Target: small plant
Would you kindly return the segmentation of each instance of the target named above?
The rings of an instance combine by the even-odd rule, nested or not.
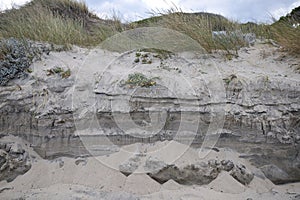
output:
[[[163,62],[161,62],[159,67],[158,65],[157,68],[162,68],[160,69],[166,70],[170,72],[171,70],[178,71],[176,72],[180,73],[183,71],[177,67],[171,67],[167,65]]]
[[[144,54],[140,56],[143,58],[148,58],[150,56],[148,54]]]
[[[222,79],[225,81],[226,85],[229,85],[231,81],[237,78],[238,77],[234,74],[232,74],[226,78]]]
[[[25,72],[29,73],[33,73],[33,69],[29,68],[25,70],[27,71]]]
[[[151,64],[153,63],[152,59],[154,58],[158,58],[162,61],[166,59],[171,57],[173,54],[172,52],[165,50],[153,48],[146,48],[144,49],[140,49],[136,54],[136,60],[135,58],[134,63],[138,63],[141,62],[143,64]],[[155,55],[153,55],[149,54],[151,53]]]
[[[175,55],[170,51],[165,50],[161,49],[151,48],[148,48],[140,50],[142,51],[156,54],[152,57],[159,58],[160,60],[164,60],[169,58],[173,55]]]
[[[55,74],[59,74],[65,71],[60,67],[56,67],[54,68],[48,69],[47,72],[47,76],[50,76]]]
[[[67,78],[71,76],[71,71],[72,70],[68,69],[66,71],[62,68],[60,67],[57,67],[49,69],[47,71],[47,76],[52,76],[50,75],[58,74],[63,78]]]
[[[267,76],[263,76],[263,80],[265,84],[270,83],[270,80],[269,76],[265,75]]]
[[[173,69],[163,63],[161,61],[160,67],[159,65],[158,69],[159,67],[165,70],[170,71]]]
[[[299,73],[300,73],[300,65],[298,65],[295,69],[296,72]]]
[[[158,77],[151,78],[147,78],[146,76],[141,73],[135,73],[133,74],[129,74],[128,77],[127,82],[126,80],[125,84],[130,86],[131,87],[137,86],[144,87],[148,87],[155,86],[157,84],[155,80],[156,79],[158,79]]]
[[[229,53],[225,54],[226,61],[227,60],[231,61],[234,57],[238,57],[237,56],[230,53]]]
[[[61,73],[61,77],[64,78],[69,78],[71,75],[71,70],[69,69]]]
[[[148,63],[147,59],[143,58],[145,59],[142,59],[142,64],[147,64]]]
[[[143,53],[141,52],[145,50],[138,50],[140,51],[136,52],[135,57],[136,55],[136,60],[135,58],[134,63],[138,63],[141,62],[143,64],[152,64],[151,55],[150,57],[149,53]]]

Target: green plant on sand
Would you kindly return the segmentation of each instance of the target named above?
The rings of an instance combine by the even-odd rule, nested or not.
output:
[[[70,69],[64,70],[63,68],[59,67],[53,67],[55,68],[48,69],[47,72],[47,76],[52,76],[50,75],[58,74],[63,78],[67,78],[71,76],[71,71]]]
[[[157,84],[155,80],[155,79],[159,79],[158,77],[148,78],[144,75],[141,73],[133,73],[135,74],[130,74],[129,73],[128,78],[125,82],[125,84],[130,86],[131,87],[139,86],[142,87],[148,87],[155,86]]]

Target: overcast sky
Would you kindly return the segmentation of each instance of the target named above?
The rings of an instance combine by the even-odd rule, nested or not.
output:
[[[231,19],[243,22],[251,21],[256,22],[270,22],[272,16],[278,19],[279,17],[287,14],[294,8],[300,5],[300,0],[113,0],[109,1],[105,0],[85,0],[90,10],[96,13],[101,17],[109,17],[115,12],[125,21],[131,21],[141,19],[150,16],[149,12],[152,10],[163,9],[167,9],[175,5],[184,11],[189,12],[201,12],[199,11],[210,12],[220,14]],[[0,8],[1,10],[9,8],[13,3],[17,5],[23,4],[29,0],[0,0]]]

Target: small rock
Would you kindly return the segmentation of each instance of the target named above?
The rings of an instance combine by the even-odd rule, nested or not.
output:
[[[168,165],[164,162],[150,156],[147,160],[146,160],[144,168],[147,172],[153,173],[157,173],[162,169]]]
[[[180,184],[187,185],[201,185],[208,184],[216,178],[218,177],[219,171],[218,169],[209,167],[205,168],[203,168],[198,165],[188,165],[182,168],[180,168],[174,165],[167,165],[167,166],[160,170],[159,172],[155,173],[148,173],[149,176],[158,182],[162,184],[170,180],[173,180]]]
[[[29,154],[24,150],[20,144],[16,143],[9,143],[11,144],[1,145],[0,146],[4,149],[0,149],[0,172],[1,170],[0,177],[0,181],[5,180],[9,182],[13,181],[16,177],[27,172],[31,167],[31,164]]]
[[[5,148],[3,149],[7,152],[9,152],[11,147],[11,145],[5,144],[4,146]]]
[[[18,154],[23,154],[25,151],[20,144],[16,143],[14,143],[13,145],[12,143],[9,153]]]
[[[127,161],[121,164],[119,167],[120,172],[127,176],[131,175],[130,174],[134,173],[134,172],[139,166],[140,162],[140,158],[136,155],[134,156]]]
[[[212,159],[208,161],[208,165],[213,168],[218,168],[216,167],[220,166],[221,163],[217,160]]]
[[[79,165],[80,163],[84,163],[81,165],[85,166],[87,163],[87,159],[85,158],[79,158],[81,159],[77,159],[75,162],[76,165]],[[63,161],[62,160],[62,162],[63,162]]]
[[[263,172],[259,169],[257,169],[253,172],[254,176],[261,178],[259,179],[261,179],[265,180],[266,178],[266,177]]]
[[[201,162],[197,164],[199,167],[204,168],[208,168],[209,167],[208,163],[204,162]]]
[[[64,165],[64,161],[61,159],[59,159],[58,162],[60,168],[62,168]]]
[[[216,152],[220,152],[221,151],[217,148],[215,147],[211,149]]]
[[[234,165],[234,163],[232,161],[228,160],[222,160],[221,162],[222,168],[221,166],[222,170],[224,170],[228,172],[233,169]]]
[[[287,182],[291,179],[290,178],[288,174],[277,166],[272,164],[270,165],[265,165],[260,168],[266,177],[270,180],[275,184],[279,184]]]
[[[247,185],[252,181],[254,177],[253,173],[250,172],[245,169],[247,168],[243,165],[239,164],[240,165],[235,165],[230,174],[233,177],[241,183],[245,185]]]

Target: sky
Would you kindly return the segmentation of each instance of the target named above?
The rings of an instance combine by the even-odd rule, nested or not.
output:
[[[278,19],[288,13],[294,8],[300,5],[300,0],[113,0],[109,1],[105,0],[82,0],[88,4],[89,9],[100,17],[105,18],[110,17],[115,14],[123,20],[121,21],[133,21],[145,18],[151,16],[150,12],[154,11],[166,9],[174,7],[174,5],[186,12],[209,12],[222,15],[230,19],[242,22],[246,22],[250,21],[255,22],[261,22],[266,23],[271,22],[271,17]],[[13,5],[22,5],[29,0],[0,0],[0,9],[3,10],[9,8]]]

